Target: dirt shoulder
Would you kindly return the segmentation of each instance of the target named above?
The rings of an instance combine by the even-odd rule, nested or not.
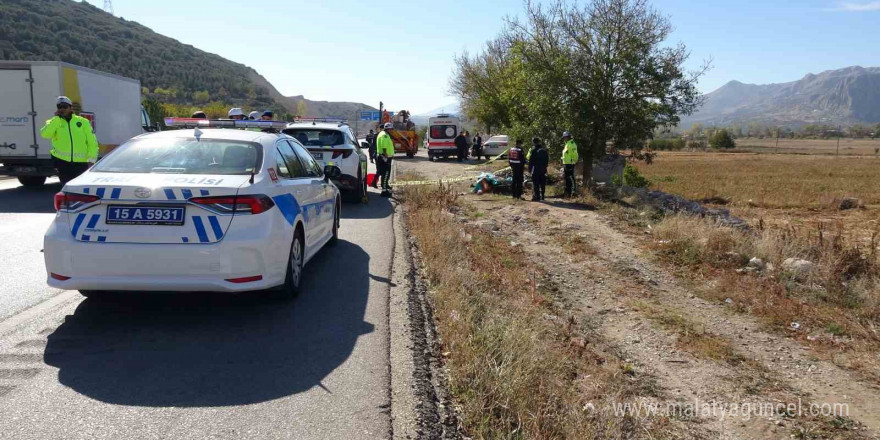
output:
[[[652,383],[653,393],[637,393],[632,401],[657,403],[663,408],[697,408],[697,414],[673,414],[668,418],[678,436],[720,438],[871,438],[880,432],[880,396],[874,384],[862,381],[849,371],[812,355],[809,349],[795,339],[767,330],[755,317],[739,313],[727,304],[703,300],[697,285],[656,264],[654,256],[637,237],[612,226],[614,218],[583,204],[569,204],[556,199],[543,203],[516,201],[501,196],[469,194],[464,186],[458,189],[460,210],[451,214],[465,235],[483,234],[524,255],[524,269],[549,291],[556,313],[547,313],[547,320],[576,320],[583,328],[583,344],[620,361],[626,374],[644,384]],[[786,410],[763,413],[750,408],[747,416],[735,416],[731,405],[772,405]],[[600,411],[611,401],[601,399],[584,406]],[[656,420],[645,424],[653,438],[658,438]],[[822,414],[822,407],[830,410],[836,406],[844,416]],[[718,409],[703,413],[703,404]],[[418,168],[403,166],[408,171],[418,173]]]

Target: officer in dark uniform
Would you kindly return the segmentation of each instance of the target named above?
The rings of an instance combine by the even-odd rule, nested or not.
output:
[[[455,139],[454,142],[457,149],[457,158],[458,162],[461,162],[467,158],[468,154],[468,146],[467,141],[466,132],[462,131]]]
[[[376,157],[376,135],[372,129],[370,129],[367,135],[365,140],[368,145],[368,151],[370,162],[373,163]]]
[[[517,138],[515,145],[508,150],[508,162],[512,172],[512,196],[517,199],[522,199],[523,183],[523,178],[525,163],[525,152],[522,148],[522,141]]]
[[[530,153],[529,164],[530,170],[532,174],[533,186],[533,201],[545,200],[545,192],[547,169],[549,162],[549,153],[542,144],[539,138],[536,137],[532,139],[533,147]]]

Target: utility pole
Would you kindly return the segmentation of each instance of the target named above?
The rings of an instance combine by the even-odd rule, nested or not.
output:
[[[838,126],[837,137],[837,150],[836,154],[838,158],[839,156],[839,148],[841,133],[842,126],[840,125]]]
[[[780,129],[781,128],[777,127],[776,132],[776,143],[775,147],[778,154],[778,148],[780,133]]]

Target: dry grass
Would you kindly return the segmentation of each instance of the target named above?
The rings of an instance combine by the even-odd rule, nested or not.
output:
[[[702,325],[697,324],[678,312],[671,308],[657,304],[652,304],[642,301],[634,301],[633,307],[664,328],[674,333],[677,337],[676,344],[677,348],[690,353],[700,358],[722,361],[737,364],[743,361],[742,357],[736,353],[733,347],[725,338],[711,333]]]
[[[552,236],[553,240],[557,242],[565,253],[573,257],[574,261],[582,261],[588,256],[598,255],[598,253],[591,240],[581,236],[566,233],[562,234],[553,234]]]
[[[857,197],[869,205],[880,205],[880,159],[870,158],[751,154],[711,153],[684,153],[662,152],[650,165],[641,162],[637,165],[641,173],[651,180],[654,188],[696,200],[713,197],[727,198],[733,206],[754,206],[770,208],[836,208],[838,201],[845,197]]]
[[[401,182],[408,181],[417,181],[424,180],[424,176],[420,173],[412,171],[404,171],[406,172],[401,172],[396,175],[396,180]]]
[[[650,394],[647,379],[639,377],[626,362],[600,348],[600,340],[556,308],[545,288],[548,282],[542,276],[522,269],[530,266],[523,251],[476,228],[463,229],[448,210],[457,209],[455,192],[446,187],[411,187],[404,194],[408,225],[417,242],[431,288],[437,328],[447,359],[452,393],[457,402],[465,430],[474,438],[511,438],[534,439],[565,438],[632,438],[650,430],[654,438],[676,438],[683,435],[668,418],[638,419],[610,415],[610,402],[628,402]],[[590,403],[597,411],[587,410]]]
[[[755,152],[791,154],[826,155],[836,155],[838,151],[837,139],[779,139],[778,145],[775,138],[742,138],[736,140],[737,144],[736,150]],[[875,150],[880,147],[880,139],[853,139],[841,138],[839,145],[839,155],[877,156],[879,154]]]
[[[803,329],[797,333],[804,338],[808,336],[829,347],[854,353],[851,366],[876,378],[880,378],[880,364],[869,355],[880,348],[880,336],[877,332],[880,322],[880,267],[876,253],[876,241],[866,248],[856,246],[839,235],[820,230],[814,233],[775,229],[749,233],[718,227],[699,219],[670,216],[653,227],[656,250],[666,262],[685,267],[717,280],[716,288],[705,293],[712,300],[723,301],[729,298],[737,309],[761,317],[777,328],[789,328],[792,322],[800,323]],[[782,269],[784,260],[791,257],[806,259],[815,263],[815,269],[807,275],[791,274]],[[758,257],[774,266],[763,273],[745,275],[735,272],[752,257]]]

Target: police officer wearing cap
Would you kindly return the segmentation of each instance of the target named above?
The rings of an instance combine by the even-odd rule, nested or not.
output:
[[[265,110],[260,117],[261,120],[274,120],[274,112],[273,112],[269,110]]]
[[[241,108],[231,108],[228,112],[228,117],[233,120],[245,120],[246,118]]]
[[[374,189],[376,186],[376,182],[381,176],[383,190],[391,190],[390,179],[393,157],[395,152],[393,142],[389,132],[393,128],[393,124],[389,122],[384,125],[383,129],[379,134],[376,141],[377,147],[377,175],[373,183]]]
[[[533,201],[540,201],[545,199],[545,190],[547,177],[547,168],[549,164],[549,153],[537,136],[532,139],[533,147],[529,154],[529,165],[532,176],[533,186]]]
[[[517,199],[522,199],[524,169],[526,160],[525,157],[525,152],[522,147],[522,140],[517,139],[514,146],[508,150],[508,162],[512,172],[512,196]]]
[[[41,137],[50,140],[52,144],[51,154],[60,179],[63,185],[86,171],[92,163],[96,162],[98,155],[98,143],[91,126],[89,120],[73,113],[72,102],[67,96],[59,96],[56,100],[56,111],[54,117],[46,121],[40,131]]]
[[[579,158],[576,144],[572,139],[571,135],[567,130],[563,134],[563,140],[565,143],[562,154],[562,160],[564,168],[564,178],[565,184],[564,197],[570,197],[573,192],[575,184],[575,175],[574,177],[575,167]]]

